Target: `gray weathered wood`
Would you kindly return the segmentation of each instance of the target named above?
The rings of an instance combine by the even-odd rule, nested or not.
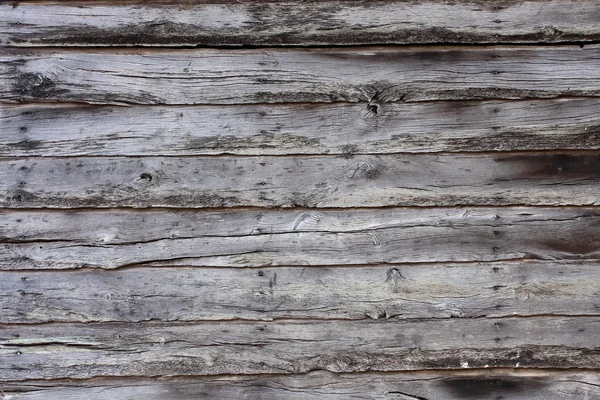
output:
[[[446,371],[442,374],[424,371],[380,374],[376,373],[333,374],[322,370],[300,375],[192,377],[154,379],[146,378],[98,378],[87,380],[61,380],[0,383],[0,392],[4,394],[6,400],[79,400],[84,398],[90,400],[179,400],[202,399],[237,400],[383,400],[445,400],[468,399],[557,400],[597,400],[600,396],[600,373],[596,371],[578,371],[570,372],[533,369],[505,370],[488,369],[472,371]]]
[[[0,342],[0,375],[6,380],[61,378],[88,378],[96,376],[150,376],[276,373],[302,373],[320,369],[336,372],[417,370],[422,369],[448,369],[496,367],[579,368],[599,368],[600,319],[587,317],[533,317],[529,318],[414,320],[312,321],[308,320],[261,322],[236,321],[193,323],[134,323],[11,325],[2,326]]]
[[[540,208],[388,209],[335,211],[271,211],[260,210],[228,212],[130,211],[105,211],[59,212],[37,211],[2,212],[0,268],[4,270],[79,268],[116,268],[138,264],[158,266],[224,266],[247,267],[287,265],[293,266],[431,262],[456,262],[533,259],[550,260],[586,259],[597,260],[600,256],[600,211],[596,208]]]
[[[300,104],[223,106],[143,106],[121,107],[114,106],[46,105],[5,106],[0,111],[0,157],[100,155],[104,156],[201,155],[235,154],[246,155],[331,154],[463,151],[467,152],[507,150],[600,149],[600,98],[520,101],[472,101],[405,103],[382,103],[376,106],[344,103],[314,105]]]
[[[75,49],[61,50],[6,49],[0,59],[0,97],[6,101],[70,101],[109,104],[233,104],[251,103],[359,101],[370,102],[374,108],[381,102],[502,98],[513,99],[567,96],[600,96],[600,45],[571,46],[521,47],[377,47],[321,49],[185,50],[154,50],[132,49],[113,51],[99,49],[79,50]]]
[[[600,40],[600,29],[597,23],[600,18],[600,5],[594,0],[577,1],[575,13],[570,0],[532,1],[495,1],[491,4],[483,1],[464,1],[453,3],[438,0],[406,1],[324,1],[306,2],[288,1],[268,2],[245,2],[229,0],[211,4],[179,1],[176,8],[163,2],[148,2],[143,5],[119,2],[89,3],[76,2],[50,3],[21,1],[18,7],[13,8],[10,2],[0,9],[4,15],[0,24],[0,43],[16,46],[163,46],[316,45],[436,43],[531,43]]]
[[[228,0],[185,2],[95,1],[17,1],[0,3],[0,228],[0,382],[0,399],[262,398],[517,399],[600,399],[600,208],[600,138],[599,134],[600,60],[600,3],[590,0],[461,1],[455,4],[441,0],[265,2]],[[421,47],[269,48],[262,46],[299,45],[407,44],[435,44]],[[562,44],[558,46],[451,46],[447,43],[535,43]],[[161,49],[148,47],[215,45],[249,49]]]
[[[600,315],[600,266],[596,263],[534,262],[433,265],[425,264],[393,266],[329,268],[324,267],[248,269],[212,268],[138,268],[112,272],[96,271],[59,272],[53,271],[0,272],[0,323],[81,322],[135,322],[151,320],[182,321],[229,319],[268,320],[279,318],[361,319],[370,318],[422,318],[528,316],[544,314],[563,315]]]
[[[14,208],[139,207],[187,207],[191,208],[248,206],[265,207],[344,207],[492,205],[600,205],[598,187],[600,180],[600,152],[555,153],[449,154],[426,154],[334,156],[246,157],[229,156],[211,157],[148,157],[138,158],[116,157],[49,158],[0,159],[0,206]]]

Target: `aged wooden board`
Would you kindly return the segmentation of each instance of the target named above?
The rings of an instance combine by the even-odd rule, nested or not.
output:
[[[596,208],[543,208],[401,209],[388,208],[363,210],[283,211],[257,210],[229,212],[111,211],[56,212],[38,211],[2,212],[0,268],[4,270],[90,268],[110,269],[139,264],[158,266],[232,266],[237,267],[375,264],[382,263],[455,262],[534,259],[547,260],[598,259],[600,255],[600,211]]]
[[[15,323],[117,321],[134,322],[151,320],[182,321],[229,319],[268,320],[279,318],[296,318],[343,319],[485,317],[548,315],[600,315],[600,268],[598,263],[570,262],[548,262],[528,262],[434,265],[426,264],[367,267],[323,267],[242,269],[220,268],[139,268],[108,272],[100,271],[78,271],[68,272],[42,271],[0,272],[0,323]]]
[[[498,398],[516,400],[595,400],[600,398],[600,373],[596,371],[563,371],[535,370],[486,369],[470,371],[445,371],[443,375],[426,371],[380,374],[376,373],[336,374],[324,371],[316,371],[301,375],[190,377],[153,379],[147,378],[98,378],[87,380],[64,380],[0,383],[0,390],[9,400],[79,400],[83,398],[91,400],[187,400],[191,399],[248,400],[348,400],[422,400],[491,399]]]
[[[135,323],[11,325],[2,326],[0,345],[0,375],[6,380],[61,378],[88,378],[96,376],[146,376],[287,373],[302,373],[320,369],[336,372],[479,368],[487,367],[600,368],[600,319],[587,317],[531,317],[533,318],[353,321],[329,321],[293,320],[266,323],[241,321],[190,323]]]
[[[134,106],[130,107],[32,104],[21,106],[4,106],[0,111],[0,157],[100,155],[104,156],[199,155],[235,154],[240,155],[340,154],[420,152],[467,152],[509,150],[600,149],[600,99],[581,98],[521,101],[465,101],[408,103],[352,104],[348,103],[217,106]]]
[[[248,206],[265,207],[343,207],[493,205],[600,205],[598,187],[600,180],[600,152],[590,152],[531,153],[431,154],[261,157],[211,156],[187,157],[151,157],[11,158],[0,159],[0,206],[14,208],[140,207],[182,207],[191,208]]]
[[[136,49],[114,50],[92,49],[87,50],[69,49],[52,50],[6,49],[0,57],[0,97],[6,101],[69,101],[108,104],[225,104],[296,102],[370,102],[374,108],[381,102],[502,98],[508,99],[547,98],[562,96],[600,96],[600,45],[574,46],[517,47],[364,47],[360,48],[217,50],[211,49],[173,50],[162,49],[150,50]]]
[[[163,2],[154,3],[110,2],[99,3],[77,2],[48,3],[23,1],[15,8],[9,1],[2,9],[3,17],[0,23],[0,44],[19,46],[233,46],[382,44],[429,43],[550,43],[572,41],[600,40],[600,5],[594,0],[577,1],[575,13],[572,2],[567,0],[535,1],[473,1],[449,2],[436,0],[412,1],[335,1],[301,2],[287,0],[275,2],[245,2],[228,0],[215,4],[180,2],[176,6]]]

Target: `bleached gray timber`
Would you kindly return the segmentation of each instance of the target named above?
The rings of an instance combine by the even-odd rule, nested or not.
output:
[[[189,321],[242,319],[247,320],[270,320],[282,318],[354,319],[461,318],[549,315],[575,315],[600,316],[600,299],[598,292],[600,269],[598,262],[521,262],[471,263],[469,264],[414,264],[351,267],[286,267],[253,269],[207,268],[139,268],[114,271],[0,271],[0,323],[91,322]]]
[[[566,0],[534,1],[464,1],[452,3],[438,0],[418,1],[318,1],[312,2],[283,1],[273,2],[246,2],[229,0],[211,4],[207,2],[177,2],[177,8],[167,2],[145,2],[142,6],[133,2],[106,2],[89,5],[84,2],[52,2],[20,1],[17,8],[8,2],[1,8],[3,15],[0,25],[0,44],[16,46],[234,46],[383,44],[440,43],[541,43],[597,41],[600,37],[600,5],[595,0],[583,0],[576,3],[577,12],[572,12],[573,2]]]
[[[600,209],[596,208],[453,208],[333,210],[262,210],[207,212],[155,210],[129,211],[102,210],[88,211],[2,211],[0,266],[2,270],[94,268],[111,269],[137,265],[154,266],[209,266],[222,267],[319,266],[432,262],[468,262],[514,260],[598,260],[600,256]]]
[[[62,380],[13,382],[0,385],[0,390],[7,400],[79,400],[83,398],[90,400],[186,400],[193,399],[246,400],[408,400],[442,400],[498,398],[517,400],[597,400],[600,396],[600,374],[596,371],[555,371],[535,369],[485,369],[479,370],[444,371],[444,373],[423,371],[398,373],[344,373],[336,374],[325,371],[316,371],[301,375],[230,376],[163,378],[158,379],[144,378],[96,378],[88,380]]]
[[[600,99],[582,98],[514,101],[470,101],[362,104],[339,103],[331,104],[294,104],[215,106],[135,106],[131,107],[33,104],[21,106],[6,105],[0,109],[0,157],[101,155],[106,156],[137,156],[168,155],[172,156],[233,154],[242,155],[343,154],[422,152],[465,152],[533,150],[600,149]]]
[[[233,321],[214,321],[199,323],[124,323],[13,325],[3,325],[0,341],[0,375],[5,380],[88,378],[99,376],[149,376],[296,373],[324,370],[335,372],[384,371],[499,367],[574,368],[600,368],[600,354],[597,348],[600,335],[600,319],[587,317],[551,317],[487,319],[379,320],[342,321],[338,320],[294,320],[263,322]]]
[[[153,0],[11,0],[0,4],[0,400],[43,400],[331,399],[439,400],[507,399],[600,400],[600,181],[600,26],[600,3],[592,0],[471,0],[299,1],[209,0],[187,1]]]
[[[600,44],[581,47],[577,45],[568,46],[456,47],[379,47],[307,49],[254,49],[225,51],[213,49],[4,49],[0,59],[0,97],[5,101],[54,101],[108,104],[229,104],[297,102],[369,102],[374,109],[381,103],[400,101],[406,102],[440,100],[552,98],[562,96],[600,96]]]
[[[191,208],[248,206],[263,207],[308,207],[313,208],[336,207],[502,205],[600,205],[598,187],[600,180],[600,152],[545,152],[505,153],[364,155],[348,156],[259,156],[137,157],[19,158],[0,159],[0,206],[11,208],[152,207],[178,207]]]

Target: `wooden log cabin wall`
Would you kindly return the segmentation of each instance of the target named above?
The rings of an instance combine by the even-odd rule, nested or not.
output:
[[[600,399],[600,44],[600,2],[593,0],[393,0],[35,1],[5,1],[0,4],[0,400],[369,399],[430,400],[453,399]]]

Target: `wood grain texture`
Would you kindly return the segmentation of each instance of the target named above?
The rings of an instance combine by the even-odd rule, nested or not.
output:
[[[600,315],[600,268],[598,263],[572,262],[515,262],[471,264],[378,266],[374,267],[327,267],[239,269],[221,268],[139,268],[111,272],[95,271],[60,272],[52,271],[0,272],[0,323],[83,322],[135,322],[152,320],[173,321],[222,320],[228,319],[267,320],[286,318],[353,319],[459,318],[547,315]]]
[[[0,157],[42,156],[77,156],[224,155],[359,154],[417,152],[464,152],[529,150],[600,149],[600,99],[584,98],[523,101],[473,101],[365,104],[291,104],[223,106],[138,106],[124,107],[112,106],[44,105],[4,106],[0,111]]]
[[[600,3],[592,0],[468,0],[312,1],[198,0],[0,1],[0,400],[55,399],[370,399],[422,400],[459,399],[600,399],[600,153],[600,27]]]
[[[596,208],[491,208],[457,209],[389,209],[338,211],[268,211],[262,210],[227,212],[115,211],[52,212],[44,211],[2,212],[4,224],[1,228],[0,269],[5,270],[88,268],[111,269],[141,264],[148,266],[228,266],[237,267],[378,264],[426,262],[461,262],[515,260],[598,260],[600,253],[600,211]]]
[[[485,369],[487,370],[430,372],[334,374],[324,371],[315,371],[304,375],[234,376],[153,379],[147,378],[122,379],[114,378],[97,378],[89,380],[71,380],[29,381],[0,384],[0,390],[7,400],[79,400],[83,398],[91,400],[137,400],[141,398],[149,400],[186,400],[193,399],[246,400],[395,400],[466,400],[499,398],[514,400],[597,400],[600,396],[600,374],[596,371],[580,371],[566,372],[539,370]]]
[[[175,5],[162,3],[103,2],[63,2],[53,3],[21,1],[14,9],[9,1],[2,9],[3,16],[0,26],[0,43],[15,46],[232,46],[386,44],[435,43],[548,43],[599,40],[600,32],[597,22],[600,18],[600,6],[593,0],[578,1],[576,5],[577,13],[572,11],[572,1],[562,0],[540,1],[463,1],[456,3],[436,0],[410,1],[329,1],[307,2],[292,1],[262,2],[230,1],[219,2],[179,2]]]
[[[6,49],[0,59],[0,97],[6,101],[68,101],[107,104],[225,104],[300,102],[370,102],[374,105],[381,102],[503,98],[507,99],[546,98],[561,96],[600,96],[600,70],[597,66],[600,55],[600,44],[581,47],[577,46],[513,47],[364,47],[360,48],[219,50],[205,49],[181,50],[145,50],[141,49],[111,50],[94,49],[86,50],[69,49],[53,50]]]
[[[496,205],[599,205],[598,186],[600,182],[600,152],[569,153],[427,154],[335,156],[245,157],[230,156],[212,157],[145,157],[141,158],[111,157],[0,159],[0,206],[12,208],[150,207],[179,207],[192,208],[249,206],[264,207],[342,207]]]
[[[498,367],[575,368],[600,368],[599,338],[600,334],[600,319],[585,317],[533,317],[535,318],[473,319],[358,321],[304,321],[258,322],[150,323],[121,324],[117,323],[83,324],[4,325],[0,342],[0,375],[6,380],[61,378],[88,378],[98,376],[148,376],[286,373],[302,373],[321,369],[334,372],[385,371]]]

